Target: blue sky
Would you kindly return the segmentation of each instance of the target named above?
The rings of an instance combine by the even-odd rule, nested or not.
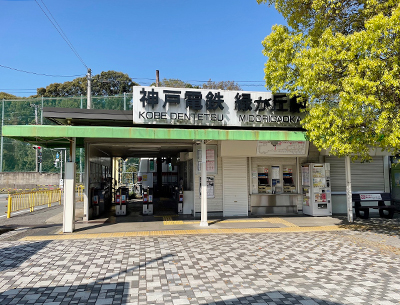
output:
[[[185,0],[46,0],[0,0],[0,65],[41,74],[56,75],[85,75],[86,67],[75,55],[37,4],[45,4],[84,62],[91,69],[93,74],[98,74],[102,71],[113,70],[126,73],[141,85],[149,85],[155,78],[155,71],[160,70],[160,78],[177,78],[197,85],[201,81],[211,79],[215,81],[229,80],[238,82],[244,90],[255,91],[265,91],[263,80],[265,58],[262,54],[262,41],[271,31],[272,25],[286,23],[273,7],[257,4],[256,0],[205,0],[201,1]],[[36,93],[36,88],[45,87],[51,83],[71,80],[76,77],[48,77],[20,72],[0,67],[0,91],[6,92],[20,96],[28,96]],[[258,86],[246,86],[253,83]]]

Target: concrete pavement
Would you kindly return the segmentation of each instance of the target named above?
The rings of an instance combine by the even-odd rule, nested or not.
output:
[[[130,223],[123,217],[110,217],[86,223],[77,218],[77,232],[70,234],[60,234],[61,225],[59,220],[61,208],[55,207],[43,212],[49,215],[44,223],[25,227],[20,215],[19,234],[14,231],[0,235],[0,304],[300,304],[305,305],[328,304],[400,304],[400,220],[397,213],[396,218],[391,220],[376,218],[365,220],[357,219],[353,224],[348,224],[345,217],[269,217],[230,219],[211,219],[209,227],[200,230],[197,220],[185,219],[172,215]]]

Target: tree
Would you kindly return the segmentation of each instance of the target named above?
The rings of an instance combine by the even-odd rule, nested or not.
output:
[[[178,79],[168,79],[164,78],[163,80],[159,82],[159,86],[162,87],[183,88],[201,88],[198,86],[196,86]],[[156,86],[156,83],[152,83],[150,86]]]
[[[240,86],[237,83],[233,81],[224,81],[216,82],[209,79],[209,81],[208,82],[203,84],[202,88],[205,89],[212,89],[229,90],[233,90],[238,91],[242,90]]]
[[[265,75],[266,87],[274,92],[282,90],[304,98],[307,102],[306,116],[302,123],[307,132],[307,137],[320,149],[330,149],[330,153],[339,156],[357,155],[363,159],[369,159],[370,147],[379,147],[397,153],[400,149],[400,7],[398,0],[347,0],[343,1],[321,0],[256,0],[274,6],[285,18],[289,26],[275,25],[272,29],[272,33],[263,40],[264,55],[268,57],[265,67]]]
[[[130,92],[132,92],[132,87],[140,85],[131,79],[128,75],[121,72],[111,71],[102,72],[92,77],[92,85],[91,89],[93,96],[112,96]],[[52,97],[67,97],[85,95],[87,94],[87,77],[80,77],[73,80],[62,83],[53,83],[44,88],[37,88],[37,96]]]
[[[0,100],[7,99],[20,99],[20,98],[14,95],[4,92],[0,92]]]
[[[159,82],[159,86],[162,87],[184,88],[205,89],[210,89],[231,90],[242,90],[240,86],[235,82],[233,81],[223,81],[217,82],[213,81],[210,79],[205,83],[201,86],[194,85],[179,79],[168,79],[164,78],[163,80]],[[151,86],[155,86],[157,84],[153,83],[152,82]]]

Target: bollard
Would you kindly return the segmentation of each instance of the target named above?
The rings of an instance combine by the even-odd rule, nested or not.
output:
[[[10,218],[11,216],[11,212],[12,198],[10,194],[8,197],[8,207],[7,214],[7,218]]]
[[[45,192],[47,193],[48,200],[49,204],[48,202],[48,207],[51,207],[52,197],[51,195],[53,194],[49,191]]]

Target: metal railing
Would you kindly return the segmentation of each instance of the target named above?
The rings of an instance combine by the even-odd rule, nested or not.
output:
[[[29,209],[30,212],[33,212],[35,207],[45,205],[47,204],[50,208],[52,203],[58,203],[60,206],[61,204],[62,189],[56,189],[54,190],[47,190],[31,192],[25,192],[21,193],[9,194],[8,201],[7,218],[11,218],[11,213],[23,210]]]

